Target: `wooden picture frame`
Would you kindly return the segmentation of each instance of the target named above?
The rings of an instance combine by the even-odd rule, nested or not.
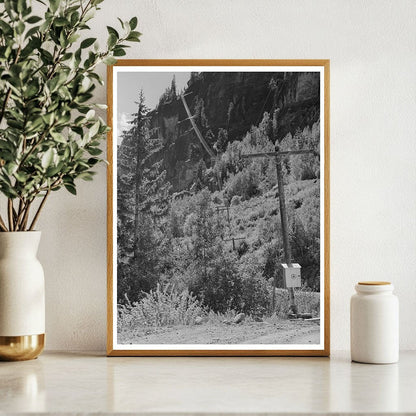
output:
[[[329,76],[330,76],[330,60],[119,60],[115,66],[109,66],[107,71],[107,101],[108,101],[107,123],[111,128],[108,134],[107,158],[110,163],[107,170],[107,212],[108,212],[107,233],[108,233],[108,277],[107,277],[107,356],[330,356],[330,296],[329,297],[330,233],[329,164],[330,163],[329,140],[330,123],[329,123],[329,103],[330,103],[329,85],[330,85]],[[212,145],[220,127],[219,124],[212,127],[211,124],[214,122],[208,118],[214,119],[214,111],[216,106],[223,112],[220,112],[218,118],[223,120],[225,116],[223,115],[225,106],[222,103],[222,96],[230,96],[233,94],[226,86],[231,84],[224,81],[223,87],[218,87],[219,83],[223,81],[217,81],[222,77],[229,80],[227,77],[238,76],[243,89],[245,88],[244,98],[239,97],[236,91],[234,94],[237,103],[229,104],[228,124],[234,126],[235,130],[227,130],[227,140],[225,141],[225,147],[231,143],[231,137],[228,135],[232,134],[240,128],[238,115],[233,115],[233,104],[240,109],[241,114],[249,119],[253,116],[250,109],[253,108],[260,114],[260,119],[252,120],[242,123],[244,128],[249,125],[248,122],[255,126],[253,136],[261,121],[263,120],[263,126],[269,126],[269,133],[264,133],[267,137],[275,137],[279,128],[287,129],[285,139],[280,136],[274,143],[278,143],[279,149],[275,151],[284,153],[278,153],[277,157],[274,151],[264,152],[256,156],[262,160],[265,158],[272,161],[275,160],[278,166],[276,172],[282,172],[280,185],[282,186],[284,180],[289,182],[288,175],[293,175],[293,178],[300,178],[304,176],[295,176],[295,165],[290,165],[291,162],[288,162],[288,153],[293,150],[293,143],[298,143],[299,145],[294,153],[296,160],[306,160],[306,154],[311,153],[311,158],[318,158],[318,162],[316,162],[313,169],[318,179],[315,179],[315,183],[313,184],[313,179],[302,180],[305,183],[306,194],[314,187],[315,191],[310,191],[312,196],[313,192],[319,192],[319,214],[315,211],[315,215],[319,215],[318,229],[315,236],[321,244],[319,246],[319,260],[315,260],[315,270],[311,275],[316,283],[317,273],[319,273],[319,295],[312,294],[310,298],[319,299],[319,322],[315,315],[309,322],[306,319],[309,319],[307,311],[303,311],[303,320],[301,311],[297,310],[294,302],[292,303],[291,293],[295,293],[295,299],[303,294],[298,290],[294,292],[289,288],[290,285],[289,280],[287,285],[289,294],[289,317],[296,318],[289,320],[287,325],[302,325],[309,328],[309,325],[319,325],[319,342],[308,343],[306,340],[292,343],[249,343],[249,344],[237,343],[218,343],[219,344],[186,342],[186,343],[171,343],[168,341],[161,343],[148,340],[157,337],[158,332],[150,325],[150,335],[142,335],[148,332],[141,332],[136,336],[134,319],[138,320],[141,329],[141,319],[136,316],[144,317],[142,309],[140,311],[133,308],[142,308],[142,305],[138,306],[137,299],[131,299],[126,291],[124,299],[117,291],[117,267],[118,259],[116,240],[117,240],[117,199],[123,201],[122,192],[117,193],[117,159],[114,159],[119,151],[120,155],[128,154],[127,143],[123,148],[120,147],[124,139],[126,144],[129,132],[134,130],[126,130],[122,140],[120,126],[124,121],[120,117],[121,108],[120,106],[122,102],[131,102],[126,99],[130,89],[135,90],[137,94],[143,84],[152,95],[161,85],[153,80],[165,79],[165,73],[182,75],[187,73],[195,74],[192,82],[190,81],[182,86],[184,90],[178,95],[176,84],[169,87],[169,85],[163,85],[163,88],[167,87],[163,101],[161,97],[156,107],[158,110],[153,109],[153,112],[145,114],[151,114],[146,116],[150,121],[151,127],[146,127],[146,137],[153,137],[152,134],[160,140],[161,151],[165,159],[161,158],[157,166],[164,166],[166,159],[176,152],[177,140],[179,140],[179,133],[183,133],[184,128],[180,126],[186,123],[187,144],[186,152],[196,152],[196,155],[191,156],[189,160],[180,160],[180,166],[191,164],[198,160],[198,157],[204,162],[203,164],[207,169],[203,171],[205,181],[211,171],[209,170],[223,154],[221,151],[226,152],[228,147],[218,148],[219,138],[214,146]],[[277,178],[277,185],[274,185],[274,188],[269,188],[258,191],[260,196],[252,197],[252,198],[260,198],[270,192],[276,192],[269,198],[277,203],[279,199],[279,214],[274,213],[277,222],[276,229],[280,229],[282,234],[281,240],[272,240],[281,242],[275,244],[279,244],[281,256],[279,258],[282,264],[282,277],[274,277],[279,273],[275,267],[273,277],[263,281],[267,282],[266,294],[270,293],[270,286],[273,294],[273,309],[269,320],[268,313],[263,314],[263,318],[255,316],[249,312],[247,313],[239,313],[240,310],[235,310],[234,312],[218,312],[213,309],[212,316],[225,317],[224,320],[214,325],[214,333],[216,326],[224,326],[224,332],[241,331],[245,325],[251,325],[249,331],[256,327],[256,320],[263,319],[261,322],[258,322],[259,328],[262,325],[268,328],[268,325],[274,328],[277,334],[280,327],[285,326],[279,322],[286,322],[285,318],[281,321],[276,312],[275,297],[284,292],[282,289],[277,289],[277,279],[283,279],[286,273],[288,277],[290,274],[287,274],[288,267],[295,267],[295,264],[290,264],[291,261],[297,261],[296,258],[291,258],[290,239],[295,237],[291,236],[290,229],[292,229],[292,234],[295,226],[295,219],[292,225],[290,214],[296,211],[296,204],[303,203],[302,201],[294,201],[290,196],[286,204],[283,197],[283,206],[279,194],[279,177]],[[215,179],[210,178],[211,182],[205,182],[197,187],[194,185],[198,182],[181,182],[174,177],[176,189],[174,195],[172,189],[169,194],[172,202],[175,194],[179,201],[183,196],[177,197],[182,192],[184,198],[195,198],[203,190],[189,192],[188,189],[212,189],[209,204],[215,204],[212,202],[213,195],[221,195],[226,203],[218,202],[218,198],[214,200],[219,203],[215,205],[210,212],[220,213],[222,208],[224,212],[231,208],[230,201],[225,199],[228,198],[230,188],[226,188],[227,195],[219,182],[217,188],[215,188]],[[202,99],[208,97],[206,88],[219,88],[217,92],[218,104],[214,104],[211,97],[210,108],[205,108],[205,114],[202,116],[201,107],[196,111],[195,97],[189,98],[186,93],[190,91],[190,85],[196,85],[195,83],[200,82],[203,93],[200,92]],[[192,331],[194,327],[203,332],[204,325],[211,325],[208,320],[208,306],[204,303],[207,298],[206,291],[199,297],[196,295],[192,298],[202,308],[197,310],[206,312],[200,312],[201,315],[191,319],[194,319],[188,328],[186,325],[178,329],[178,333],[181,331]],[[187,114],[188,117],[183,117],[183,120],[178,120],[178,113],[168,119],[164,114],[161,115],[164,124],[160,126],[155,125],[157,116],[155,112],[174,105],[178,108],[182,105],[180,113],[182,115]],[[253,76],[263,80],[264,87],[259,87],[259,91],[249,90]],[[137,74],[138,84],[122,84],[125,74]],[[234,195],[236,205],[237,203],[242,205],[238,208],[242,213],[247,212],[244,206],[249,206],[247,200],[245,201],[244,198],[235,198],[239,196],[235,192]],[[131,332],[126,338],[121,338],[121,334],[125,334],[124,326],[122,326],[118,335],[117,325],[130,325]],[[127,249],[120,249],[120,243],[119,243],[119,256],[123,255],[123,262],[129,261]],[[210,150],[216,153],[215,162],[212,156],[209,163],[209,155],[197,156],[203,154],[205,145],[209,153]],[[131,182],[133,174],[130,175],[130,185],[133,183],[135,187],[131,192],[134,193],[134,190],[139,195],[137,179],[139,176],[134,176],[134,182]],[[163,283],[158,284],[157,289],[155,285],[152,286],[152,291],[159,290],[163,297]],[[315,143],[314,152],[301,143]],[[259,205],[267,206],[269,200],[254,200]],[[289,208],[289,214],[286,213],[286,222],[289,217],[289,223],[284,226],[284,215],[287,205]],[[236,134],[232,138],[235,141],[243,140],[245,136]],[[277,74],[270,77],[270,84],[264,82],[267,73]],[[174,159],[172,171],[179,165],[179,159]],[[188,209],[188,208],[182,208],[189,205],[187,202],[177,202],[182,207],[181,209]],[[239,258],[240,252],[237,254],[230,251],[227,255]],[[173,130],[177,136],[169,138],[170,141],[164,135],[171,134]],[[207,125],[211,128],[211,136],[207,132],[205,138],[203,130],[207,131]],[[232,237],[232,247],[235,248],[237,238]],[[294,283],[299,277],[296,270],[293,275]],[[289,150],[282,145],[283,142],[291,144]],[[157,133],[153,129],[165,129],[164,133]],[[245,315],[241,318],[245,322],[241,323],[238,321],[238,315]],[[230,229],[235,226],[228,218],[228,224]],[[247,244],[250,247],[247,249],[249,253],[253,243],[251,240]],[[243,166],[254,166],[248,161]],[[121,169],[127,169],[123,161]],[[224,177],[229,181],[232,174]],[[250,159],[255,152],[252,147]],[[151,90],[149,85],[158,85]],[[134,340],[146,339],[143,343]],[[139,78],[147,74],[148,79]],[[170,150],[162,146],[166,146],[169,142]],[[167,130],[166,126],[169,123],[171,130]],[[259,255],[253,251],[253,258]],[[174,336],[171,334],[163,339],[169,340],[169,336]],[[247,307],[246,301],[240,304]],[[124,124],[124,126],[133,126],[134,124]],[[265,335],[265,339],[270,339],[269,335]],[[137,167],[140,156],[137,156]],[[263,118],[268,117],[271,119],[268,121]],[[120,182],[120,190],[124,182]],[[173,202],[169,206],[172,211]],[[167,288],[166,296],[170,296]],[[227,318],[227,314],[235,314]],[[250,79],[245,85],[245,79]],[[186,166],[185,173],[189,175]],[[203,100],[201,105],[207,104]],[[169,99],[175,102],[170,104]],[[185,240],[186,237],[177,237]],[[117,300],[123,304],[118,305]],[[309,177],[305,172],[304,177]],[[264,214],[268,221],[267,213]],[[295,126],[296,122],[299,122],[299,125]],[[289,261],[283,261],[289,257]],[[316,328],[312,332],[316,334]],[[181,333],[184,340],[186,337]],[[190,102],[188,107],[186,101]],[[203,192],[211,192],[211,190],[208,190]],[[220,310],[223,311],[221,303]],[[143,95],[146,97],[146,90]],[[123,94],[122,101],[120,94]],[[130,195],[125,192],[123,195]],[[241,104],[241,100],[246,102]],[[268,116],[263,113],[268,112]],[[201,121],[203,116],[205,121]],[[231,121],[235,117],[235,122]],[[125,270],[120,266],[120,270]],[[140,296],[144,296],[142,291]],[[242,156],[243,152],[238,153]],[[214,185],[209,184],[213,181]],[[138,213],[135,218],[137,221]],[[131,276],[127,274],[122,276]],[[170,289],[173,292],[176,289]],[[120,342],[120,339],[123,339],[123,342]],[[173,107],[169,111],[173,111]],[[137,110],[136,118],[139,110]],[[238,136],[239,140],[235,140]],[[296,183],[296,179],[292,179]],[[226,221],[222,219],[218,221]],[[159,336],[162,338],[164,334]],[[283,185],[284,190],[286,185]],[[131,286],[128,286],[130,291]],[[270,96],[272,96],[271,103]],[[259,100],[258,97],[263,98]],[[212,149],[217,146],[215,150]],[[290,263],[285,265],[283,263]],[[310,177],[313,178],[313,174]],[[283,195],[287,194],[287,191]]]

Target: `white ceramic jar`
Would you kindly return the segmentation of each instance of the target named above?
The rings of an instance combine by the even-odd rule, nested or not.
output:
[[[359,282],[355,287],[357,293],[351,297],[350,317],[351,329],[351,359],[358,362],[378,364],[385,364],[398,362],[399,356],[399,310],[398,299],[393,293],[394,286],[389,282],[373,282]]]

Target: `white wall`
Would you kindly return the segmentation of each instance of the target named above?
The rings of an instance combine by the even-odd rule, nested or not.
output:
[[[416,164],[416,2],[396,0],[343,1],[339,0],[225,0],[154,0],[126,1],[106,0],[92,27],[93,32],[104,44],[106,24],[115,25],[117,15],[126,20],[136,14],[139,19],[139,30],[144,33],[142,43],[130,48],[127,58],[262,58],[266,59],[303,58],[329,58],[331,62],[331,342],[333,349],[349,349],[349,300],[355,281],[366,279],[391,280],[395,284],[401,305],[401,349],[416,349]],[[101,166],[97,181],[80,183],[78,198],[63,192],[52,195],[40,224],[43,234],[39,256],[46,273],[47,309],[47,348],[67,350],[104,350],[106,335],[106,189],[105,168]],[[105,87],[97,93],[97,101],[105,102]]]

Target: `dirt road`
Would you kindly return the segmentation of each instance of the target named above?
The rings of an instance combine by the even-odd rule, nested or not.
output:
[[[145,327],[136,329],[133,333],[129,332],[121,332],[118,336],[118,342],[122,344],[312,344],[319,344],[320,327],[318,322],[283,320],[276,323],[260,322],[252,322],[228,325],[221,323],[207,323],[200,325],[163,327],[153,328]]]

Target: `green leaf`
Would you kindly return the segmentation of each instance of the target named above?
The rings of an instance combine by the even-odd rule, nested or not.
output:
[[[89,130],[88,134],[90,138],[94,137],[98,132],[100,127],[100,123],[98,120]]]
[[[76,100],[77,103],[81,104],[87,101],[92,98],[92,94],[79,94]]]
[[[8,46],[7,47],[4,53],[4,57],[5,59],[9,59],[10,55],[12,51],[12,49],[10,45]]]
[[[19,21],[16,26],[16,33],[19,35],[23,34],[24,30],[25,30],[25,26],[23,22],[24,21]]]
[[[25,37],[26,39],[30,37],[39,31],[39,26],[35,26],[33,27],[26,32]]]
[[[15,171],[14,176],[19,182],[24,183],[26,182],[29,176],[26,174],[22,172],[16,172]]]
[[[75,195],[77,194],[75,186],[71,184],[67,183],[64,184],[64,185],[67,190],[72,194]]]
[[[0,159],[3,159],[4,157],[4,150],[6,150],[12,152],[14,151],[15,147],[12,143],[9,142],[4,140],[0,140],[0,146],[2,158],[1,156]]]
[[[64,48],[68,45],[68,41],[65,35],[65,31],[62,30],[60,33],[59,38],[59,43],[62,48]]]
[[[67,143],[67,139],[60,133],[55,131],[51,131],[50,133],[54,140],[59,143],[63,143],[65,144]]]
[[[13,162],[10,162],[6,164],[4,168],[8,174],[9,175],[11,176],[12,175],[15,173],[18,167],[18,165],[17,164]]]
[[[130,29],[133,30],[137,27],[138,21],[137,17],[133,17],[129,22]]]
[[[61,86],[58,91],[57,91],[61,99],[66,100],[71,100],[72,98],[72,96],[69,90],[66,86]]]
[[[50,125],[52,125],[53,121],[54,121],[55,115],[53,112],[51,112],[41,116],[45,124]]]
[[[77,134],[80,136],[81,136],[85,133],[83,133],[83,129],[80,127],[76,126],[72,126],[72,130]]]
[[[16,120],[11,119],[7,120],[8,127],[12,127],[21,130],[19,129],[23,129],[23,122],[18,121]]]
[[[25,128],[26,133],[32,133],[36,131],[40,131],[43,127],[43,125],[44,123],[42,118],[41,117],[37,117],[27,123],[26,126],[26,130]]]
[[[1,31],[5,34],[11,34],[12,32],[13,31],[11,26],[7,24],[4,20],[0,19],[0,27]]]
[[[118,16],[117,18],[120,23],[122,28],[125,29],[125,24]]]
[[[25,5],[25,7],[22,12],[22,16],[25,18],[27,17],[25,16],[31,15],[32,11],[32,8]]]
[[[8,15],[10,19],[14,20],[16,9],[15,10],[16,3],[15,1],[7,0],[4,1],[4,6]]]
[[[142,34],[141,33],[136,31],[131,31],[129,35],[126,40],[128,41],[135,42],[140,42],[140,39],[139,39]]]
[[[85,117],[88,121],[89,120],[93,118],[94,118],[95,114],[95,110],[91,109],[86,113]]]
[[[43,155],[41,161],[41,166],[45,169],[46,169],[50,166],[53,161],[54,157],[54,150],[53,148],[49,148]]]
[[[89,167],[88,163],[81,159],[82,160],[78,160],[77,165],[78,163],[77,171],[82,172],[80,171],[84,171],[90,168],[90,165]]]
[[[53,22],[56,27],[58,27],[70,25],[70,23],[66,18],[62,17],[56,17],[58,18],[54,19],[54,22]]]
[[[17,0],[17,9],[18,13],[22,13],[26,8],[27,10],[27,5],[25,0]]]
[[[54,167],[49,167],[46,171],[45,176],[48,177],[53,177],[61,171],[63,165],[61,162],[58,166]]]
[[[98,148],[89,148],[87,149],[89,153],[93,156],[97,156],[101,154],[102,152],[102,150]]]
[[[81,148],[79,149],[75,152],[74,157],[73,155],[74,160],[78,160],[79,159],[83,156],[84,152],[84,149]]]
[[[95,11],[94,9],[90,9],[85,15],[83,19],[83,21],[84,23],[90,20],[94,17],[95,13]],[[90,29],[87,25],[83,24],[85,25],[81,25],[80,28],[85,29],[83,28]]]
[[[67,159],[70,157],[70,148],[68,147],[66,147],[64,151],[64,153],[62,159],[66,160]]]
[[[113,55],[118,57],[119,56],[125,56],[126,54],[126,53],[123,48],[116,47],[113,52]]]
[[[70,36],[68,40],[69,43],[71,44],[77,41],[80,37],[80,35],[78,34],[74,34]]]
[[[93,158],[89,158],[87,162],[89,165],[91,167],[97,164],[100,160],[101,159]]]
[[[126,41],[133,42],[140,42],[140,41],[139,37],[134,36],[130,36],[130,34],[126,39]]]
[[[35,15],[31,16],[26,20],[27,23],[32,24],[33,24],[37,23],[42,20],[42,18],[38,16],[33,16]]]
[[[116,36],[112,33],[111,32],[108,38],[107,45],[108,45],[108,49],[110,49],[110,50],[116,45],[118,40],[117,36]]]
[[[85,172],[80,173],[77,178],[84,179],[82,180],[88,181],[92,181],[93,179],[93,175],[96,173],[94,172],[85,171]]]
[[[116,59],[112,57],[108,57],[103,60],[103,62],[104,64],[109,65],[113,65],[117,63],[117,59]]]
[[[51,11],[53,12],[51,13],[55,13],[58,9],[60,1],[61,0],[50,0],[49,2]]]
[[[44,49],[42,49],[40,50],[41,56],[41,58],[44,63],[48,65],[53,63],[53,58],[52,54],[48,51]]]
[[[57,88],[59,80],[59,78],[60,77],[56,76],[55,77],[51,79],[48,83],[48,86],[51,92],[53,93]]]
[[[72,13],[69,18],[71,23],[71,27],[73,27],[78,23],[80,15],[78,15],[80,14],[76,11]]]
[[[26,98],[30,98],[36,95],[38,91],[38,85],[36,84],[28,84],[26,87],[25,92],[24,90],[24,95]]]
[[[113,28],[109,26],[107,26],[107,30],[110,36],[112,34],[116,36],[116,39],[119,39],[120,37],[117,31]]]
[[[80,45],[81,49],[84,49],[89,47],[98,39],[94,38],[87,38],[82,41]]]
[[[69,52],[68,52],[64,54],[61,59],[63,61],[67,61],[73,58],[73,54]]]
[[[2,183],[1,185],[0,183],[0,188],[1,192],[5,194],[7,198],[14,198],[18,196],[17,192],[9,185]]]

